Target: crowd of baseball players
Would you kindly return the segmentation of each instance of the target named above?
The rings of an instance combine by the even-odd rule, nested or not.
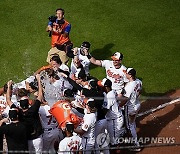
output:
[[[140,106],[139,98],[142,87],[142,82],[136,76],[136,70],[131,67],[126,67],[122,64],[123,58],[123,53],[117,51],[107,60],[97,60],[101,57],[93,57],[90,52],[91,45],[88,41],[84,41],[79,47],[74,47],[69,37],[69,33],[71,29],[71,24],[64,19],[64,10],[60,8],[56,10],[56,18],[49,21],[46,31],[50,33],[52,40],[52,47],[48,54],[47,60],[47,65],[41,67],[26,79],[18,83],[11,80],[4,84],[0,91],[0,151],[3,151],[3,139],[6,139],[8,151],[13,153],[13,151],[22,151],[32,153],[67,153],[75,151],[78,153],[115,153],[115,151],[108,149],[121,147],[126,144],[119,143],[118,139],[128,136],[132,138],[134,147],[127,150],[137,151],[141,150],[137,139],[136,126],[135,122]],[[90,74],[90,64],[105,68],[106,76],[102,79],[98,79],[97,77]],[[67,117],[66,109],[70,110],[80,120],[75,123],[72,118]],[[57,107],[61,108],[60,112],[55,115],[52,112],[58,101]],[[60,121],[57,118],[65,120]]]

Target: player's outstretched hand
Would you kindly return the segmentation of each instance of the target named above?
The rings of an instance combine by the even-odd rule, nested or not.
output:
[[[78,51],[78,48],[76,47],[74,48],[73,49],[73,54],[76,55],[77,55]]]
[[[36,74],[36,78],[39,82],[40,80],[40,74]]]
[[[7,83],[7,86],[10,87],[11,87],[11,86],[13,83],[12,79],[11,81],[10,79]]]

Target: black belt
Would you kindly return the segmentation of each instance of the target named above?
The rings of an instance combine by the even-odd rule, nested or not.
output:
[[[69,46],[73,47],[73,43],[70,41],[69,41],[65,42],[65,43],[61,45],[55,44],[55,47],[59,50],[66,51],[66,47]]]
[[[55,47],[59,50],[65,51],[65,46],[63,45],[57,45],[56,43]]]
[[[44,131],[50,131],[56,128],[57,127],[53,128],[44,128]]]

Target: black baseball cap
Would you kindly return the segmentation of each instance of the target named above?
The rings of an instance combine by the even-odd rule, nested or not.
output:
[[[67,122],[66,125],[66,130],[69,132],[73,133],[74,129],[74,127],[73,123],[69,122]]]
[[[36,81],[29,83],[29,85],[32,89],[37,91],[38,89],[38,84],[37,79]]]
[[[84,69],[83,68],[79,68],[75,74],[75,75],[78,79],[82,79],[86,78],[86,74]]]
[[[89,98],[87,101],[87,105],[91,108],[95,108],[96,107],[95,100],[93,98]]]
[[[127,68],[126,73],[135,77],[136,75],[136,70],[133,68]]]
[[[29,105],[29,100],[27,99],[22,99],[24,100],[20,100],[20,107],[23,109],[28,109]]]
[[[82,47],[90,48],[91,44],[89,42],[85,41],[81,44],[81,48]]]
[[[93,88],[96,88],[97,86],[97,81],[94,79],[92,79],[88,81],[89,85]]]
[[[64,92],[64,96],[67,97],[73,97],[74,95],[73,91],[70,89],[65,89]]]
[[[17,119],[18,115],[18,113],[17,109],[12,108],[12,109],[9,110],[9,117],[12,121]]]
[[[112,84],[111,80],[110,80],[106,78],[102,79],[104,80],[99,80],[98,83],[99,86],[107,87],[111,87],[112,85]]]

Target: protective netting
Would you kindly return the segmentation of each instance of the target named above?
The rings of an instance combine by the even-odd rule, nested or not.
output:
[[[180,148],[180,143],[175,143],[177,144],[157,144],[141,145],[140,147],[142,150],[138,153],[143,153],[143,149],[148,149],[149,151],[149,153],[156,153],[158,148],[158,151],[162,151],[162,153],[165,149],[169,151],[169,150],[174,154],[174,153],[178,153]],[[116,153],[116,151],[121,150],[118,152],[122,151],[120,152],[134,151],[131,149],[135,149],[138,147],[134,146],[122,146],[120,147],[105,148],[101,148],[95,149],[94,148],[93,153],[99,153],[103,151],[109,150],[112,154]],[[31,153],[29,152],[34,153],[31,151],[11,151],[3,150],[5,151],[0,151],[0,153],[6,154],[7,153]],[[72,151],[71,151],[59,151],[64,153],[67,152],[74,154],[73,153]],[[45,154],[49,152],[46,151],[43,151],[41,152]],[[80,150],[83,152],[87,152],[89,150]],[[79,151],[74,151],[74,153],[77,152]]]

